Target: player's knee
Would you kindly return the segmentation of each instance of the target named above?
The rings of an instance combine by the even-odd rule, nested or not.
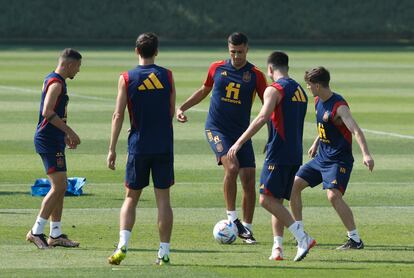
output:
[[[270,197],[264,194],[260,194],[259,201],[259,202],[262,207],[266,207],[268,203],[269,198]]]
[[[61,195],[64,195],[66,191],[67,187],[67,183],[63,183],[65,184],[55,185],[53,185],[51,189],[54,193]]]
[[[255,187],[255,183],[250,181],[251,182],[246,182],[242,184],[244,193],[249,194],[254,194],[256,191]]]
[[[334,204],[342,199],[342,195],[340,191],[336,190],[328,190],[327,193],[327,197],[329,201],[333,204]]]
[[[237,177],[239,169],[239,167],[237,165],[233,164],[229,165],[228,165],[226,169],[226,174],[230,176],[235,176]]]
[[[292,189],[292,193],[299,193],[305,189],[308,185],[308,183],[300,177],[296,176],[294,182]]]

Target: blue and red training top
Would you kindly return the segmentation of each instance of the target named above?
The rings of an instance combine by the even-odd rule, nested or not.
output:
[[[280,165],[301,165],[303,160],[303,145],[302,147],[304,120],[306,115],[308,98],[302,87],[294,80],[290,78],[281,78],[271,84],[281,95],[281,99],[275,107],[268,124],[269,136],[266,148],[266,162]]]
[[[62,86],[62,90],[58,98],[54,108],[54,112],[66,123],[67,113],[67,106],[69,99],[67,93],[67,89],[65,79],[57,73],[53,72],[46,76],[43,84],[40,107],[38,124],[36,130],[34,137],[34,141],[35,147],[37,153],[51,153],[64,152],[65,146],[66,146],[64,140],[65,133],[55,126],[47,121],[47,119],[42,116],[44,105],[45,98],[50,85],[56,82],[60,83]]]
[[[344,98],[338,94],[334,93],[328,100],[324,101],[315,96],[316,121],[319,137],[319,147],[316,159],[322,162],[333,162],[335,163],[340,162],[353,163],[354,159],[352,153],[352,134],[341,120],[337,121],[334,120],[338,107],[343,105],[348,106],[348,105]]]
[[[256,67],[248,62],[242,68],[238,69],[234,68],[229,59],[215,62],[210,66],[207,77],[204,83],[205,87],[213,87],[208,115],[205,126],[206,130],[216,130],[220,131],[231,138],[236,139],[248,128],[250,121],[251,109],[256,93],[262,100],[264,91],[267,86],[266,80],[262,72]]]
[[[127,102],[130,120],[131,130],[128,139],[128,154],[164,154],[173,153],[173,131],[171,111],[170,97],[173,91],[173,80],[171,71],[165,68],[153,64],[151,65],[140,65],[133,69],[122,74],[126,84],[127,92]]]

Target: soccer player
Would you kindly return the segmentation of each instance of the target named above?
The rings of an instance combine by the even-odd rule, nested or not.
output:
[[[43,84],[38,124],[35,132],[34,141],[36,151],[40,156],[44,164],[45,170],[51,184],[51,189],[45,197],[42,202],[39,214],[31,230],[26,234],[26,239],[34,244],[40,249],[57,246],[70,247],[75,247],[80,246],[78,242],[70,240],[61,230],[61,221],[63,206],[64,196],[67,186],[67,180],[65,152],[66,145],[70,149],[75,149],[81,141],[78,135],[66,124],[68,97],[66,82],[67,78],[73,79],[80,69],[82,56],[79,52],[73,49],[68,48],[63,50],[59,57],[57,68],[46,77]],[[44,233],[44,227],[50,217],[50,233],[47,241]]]
[[[110,169],[115,170],[116,155],[116,146],[123,122],[125,110],[127,106],[131,125],[128,140],[128,154],[125,181],[126,196],[120,212],[120,224],[119,243],[113,254],[108,259],[108,263],[118,265],[125,258],[132,229],[135,223],[136,207],[143,189],[149,185],[149,177],[151,171],[158,212],[158,223],[160,243],[156,264],[161,265],[169,263],[170,240],[173,222],[173,214],[170,202],[170,188],[174,183],[173,156],[173,133],[172,120],[175,110],[175,88],[171,70],[155,65],[155,58],[158,53],[158,37],[152,33],[143,33],[137,37],[135,51],[139,59],[139,66],[121,75],[118,84],[118,93],[115,110],[113,114],[111,137],[107,161],[107,165]]]
[[[374,161],[368,149],[364,134],[355,121],[352,116],[348,105],[344,98],[331,90],[329,85],[330,79],[330,74],[328,70],[323,67],[317,67],[305,72],[305,78],[308,88],[315,97],[316,119],[318,134],[308,153],[313,159],[301,167],[296,175],[292,192],[290,204],[294,218],[298,221],[302,221],[302,209],[301,192],[308,186],[313,187],[322,183],[327,192],[327,196],[329,200],[341,219],[348,232],[348,241],[337,249],[341,250],[352,249],[363,249],[364,245],[357,231],[352,211],[343,199],[350,177],[353,166],[352,143],[352,135],[354,135],[363,155],[363,162],[371,172],[374,167]]]
[[[257,133],[264,124],[268,123],[269,136],[266,148],[266,156],[260,179],[260,204],[272,214],[272,225],[274,240],[270,260],[283,260],[283,245],[282,247],[284,224],[292,232],[298,242],[298,251],[294,261],[301,260],[316,243],[312,238],[308,236],[294,220],[289,212],[283,205],[283,199],[289,200],[294,178],[297,171],[302,163],[302,146],[304,119],[306,114],[308,100],[305,92],[299,84],[288,76],[288,66],[289,59],[286,53],[279,51],[274,51],[267,59],[268,75],[273,82],[264,92],[264,103],[260,112],[247,129],[229,150],[228,155],[230,159],[235,158],[237,153],[250,138]]]
[[[235,223],[238,229],[238,236],[245,242],[251,244],[256,243],[252,230],[252,223],[256,200],[255,183],[255,159],[251,140],[249,140],[238,153],[236,159],[230,160],[227,156],[228,150],[249,125],[252,104],[257,93],[262,100],[263,93],[267,85],[263,72],[247,61],[248,39],[243,33],[235,32],[228,37],[228,47],[230,59],[215,62],[211,64],[204,84],[189,97],[177,110],[177,121],[186,122],[187,118],[184,112],[200,102],[212,91],[208,115],[205,126],[206,137],[217,159],[218,165],[224,165],[224,195],[227,211],[228,220]],[[243,217],[243,223],[238,218],[236,212],[237,179],[239,175],[243,189],[242,203]]]

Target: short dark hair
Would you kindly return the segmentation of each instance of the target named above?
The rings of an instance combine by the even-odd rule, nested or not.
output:
[[[325,68],[321,66],[314,68],[305,72],[305,74],[304,78],[306,82],[308,82],[320,84],[324,87],[329,87],[330,78],[330,74],[328,70]]]
[[[149,32],[145,33],[143,33],[139,35],[136,41],[136,47],[141,57],[145,58],[149,58],[153,57],[158,49],[158,38],[156,34]]]
[[[61,52],[60,57],[60,58],[64,59],[81,60],[82,58],[81,54],[76,50],[71,48],[66,48]]]
[[[267,64],[269,65],[270,64],[273,68],[277,68],[281,69],[288,70],[289,66],[289,59],[288,55],[284,52],[280,51],[273,51],[269,56],[267,60]]]
[[[247,36],[243,33],[239,32],[233,32],[228,38],[228,43],[236,46],[244,44],[247,45],[248,41],[248,40]]]

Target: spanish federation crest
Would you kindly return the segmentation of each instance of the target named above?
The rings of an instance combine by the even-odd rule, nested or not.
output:
[[[324,122],[328,122],[330,113],[329,111],[326,111],[323,116],[323,118],[322,118]]]
[[[56,156],[56,163],[57,167],[61,168],[65,167],[65,161],[63,157],[65,156],[61,153],[57,153]]]
[[[242,78],[244,82],[250,82],[251,78],[251,73],[248,71],[247,71],[243,73],[243,77]]]

